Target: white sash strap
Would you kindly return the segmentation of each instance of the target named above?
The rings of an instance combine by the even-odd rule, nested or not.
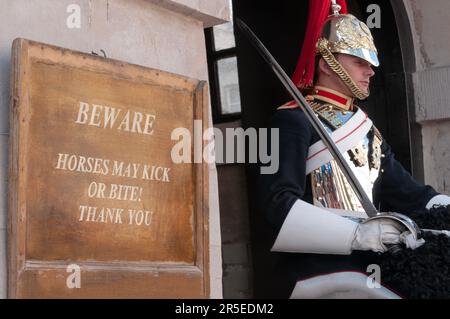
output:
[[[334,131],[331,135],[332,139],[336,144],[340,152],[343,153],[349,150],[365,137],[371,128],[372,126],[372,121],[368,118],[367,114],[360,109],[341,127]],[[310,146],[306,164],[306,176],[315,169],[331,161],[333,157],[331,153],[321,140]]]

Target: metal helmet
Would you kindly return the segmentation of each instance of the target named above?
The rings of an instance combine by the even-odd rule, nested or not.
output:
[[[341,79],[358,99],[364,100],[369,96],[369,92],[362,91],[347,72],[337,60],[333,54],[340,53],[355,56],[364,60],[376,67],[380,65],[377,55],[377,51],[370,31],[366,24],[362,22],[350,14],[340,14],[341,7],[335,0],[331,0],[332,4],[331,6],[332,14],[325,21],[322,28],[321,35],[316,45],[316,49],[330,67]]]
[[[336,58],[335,54],[341,53],[358,57],[368,62],[373,66],[377,67],[380,64],[377,56],[377,51],[370,31],[366,24],[365,24],[352,15],[348,14],[347,5],[345,0],[309,0],[310,13],[308,20],[302,51],[292,78],[295,84],[300,88],[312,89],[315,70],[315,58],[319,54],[351,91],[354,96],[362,100],[368,97],[370,93],[362,91],[345,69]]]
[[[359,20],[351,14],[334,14],[329,16],[325,22],[322,31],[321,38],[319,39],[318,46],[325,46],[331,53],[341,53],[355,56],[365,60],[377,68],[380,64],[377,55],[377,50],[374,44],[373,38],[367,25]]]

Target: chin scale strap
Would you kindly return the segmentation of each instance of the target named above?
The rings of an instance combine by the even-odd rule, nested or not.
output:
[[[357,99],[362,100],[368,98],[369,94],[362,91],[353,80],[347,72],[342,66],[336,59],[332,52],[327,48],[327,39],[320,39],[317,45],[317,49],[320,54],[329,66],[339,77],[355,96]]]

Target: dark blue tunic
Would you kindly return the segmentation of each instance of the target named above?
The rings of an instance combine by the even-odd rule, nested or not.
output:
[[[271,127],[279,129],[279,169],[277,173],[270,175],[258,175],[259,210],[263,212],[273,229],[272,239],[275,239],[285,219],[294,203],[299,199],[312,203],[312,194],[309,176],[305,175],[306,160],[309,147],[320,139],[319,137],[300,108],[277,110],[272,119]],[[375,182],[373,190],[373,198],[374,204],[381,212],[397,212],[405,214],[417,210],[423,210],[429,200],[438,194],[432,187],[423,185],[416,181],[412,177],[395,158],[388,144],[384,140],[381,149],[384,156],[381,160],[381,168],[379,176]],[[292,253],[272,253],[277,260],[277,274],[284,282],[281,290],[273,297],[288,297],[296,282],[298,280],[322,274],[345,270],[355,270],[365,273],[368,265],[375,256],[372,252],[355,252],[349,256]]]

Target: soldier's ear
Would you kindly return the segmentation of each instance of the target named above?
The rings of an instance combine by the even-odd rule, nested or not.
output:
[[[334,73],[333,72],[329,66],[325,61],[323,58],[320,58],[318,62],[318,66],[317,66],[319,70],[319,73],[324,74],[326,76],[330,76]]]

